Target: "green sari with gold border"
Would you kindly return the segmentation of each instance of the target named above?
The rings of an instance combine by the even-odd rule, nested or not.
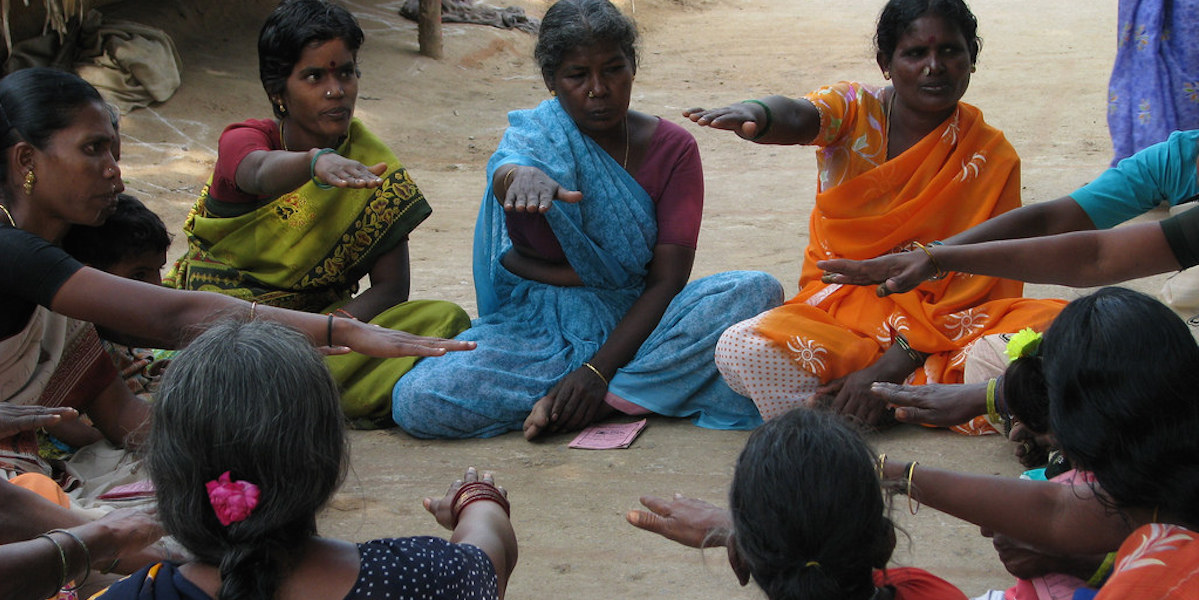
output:
[[[311,181],[286,194],[251,204],[222,202],[210,196],[211,177],[183,224],[189,246],[164,279],[164,285],[181,289],[217,292],[268,305],[310,312],[330,312],[348,301],[358,290],[358,281],[369,272],[377,259],[400,244],[433,210],[391,150],[355,118],[337,154],[367,165],[383,162],[389,165],[380,187],[372,189],[320,188]],[[416,357],[381,359],[354,354],[328,357],[326,361],[342,389],[343,410],[356,426],[388,425],[391,391],[396,381],[416,363]],[[409,301],[388,309],[373,319],[372,323],[421,335],[452,338],[469,326],[469,318],[457,304],[441,301]]]

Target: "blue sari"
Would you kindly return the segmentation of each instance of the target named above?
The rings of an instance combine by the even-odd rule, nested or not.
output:
[[[487,182],[475,230],[474,275],[480,316],[458,339],[478,341],[478,349],[420,361],[393,389],[393,418],[407,433],[424,438],[490,437],[521,428],[533,405],[559,381],[594,355],[642,292],[657,236],[655,204],[634,178],[590,138],[582,134],[555,98],[534,109],[509,113],[510,125],[487,167]],[[612,376],[609,392],[657,414],[690,417],[701,427],[749,430],[762,422],[751,400],[732,392],[720,377],[713,362],[715,343],[726,327],[782,303],[782,287],[768,274],[752,272],[726,272],[691,282],[675,297],[659,323],[630,362]],[[561,287],[516,277],[499,263],[511,246],[502,211],[490,184],[497,169],[506,163],[537,167],[566,188],[582,191],[584,200],[576,204],[555,202],[546,217],[583,286]]]

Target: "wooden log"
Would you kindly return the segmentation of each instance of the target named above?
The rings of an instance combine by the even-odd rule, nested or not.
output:
[[[441,59],[443,55],[443,48],[441,22],[441,16],[442,4],[441,0],[420,0],[420,6],[418,24],[418,38],[420,54],[436,59]]]

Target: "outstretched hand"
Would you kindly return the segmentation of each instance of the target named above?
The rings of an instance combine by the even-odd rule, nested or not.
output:
[[[701,126],[733,131],[741,138],[751,140],[758,134],[761,126],[757,123],[755,115],[751,108],[745,103],[739,103],[719,108],[707,109],[698,107],[685,110],[682,115]]]
[[[16,405],[8,403],[0,403],[0,439],[4,439],[25,431],[30,431],[55,425],[62,421],[76,419],[79,413],[73,408],[59,407],[48,407],[37,405]]]
[[[626,520],[634,526],[655,533],[689,547],[700,548],[726,546],[730,565],[742,586],[747,585],[751,575],[748,565],[739,557],[733,537],[733,526],[730,512],[704,501],[687,497],[676,493],[670,501],[654,496],[641,496],[640,501],[649,511],[631,510],[626,513]]]
[[[580,191],[569,190],[563,187],[537,167],[515,166],[505,178],[508,184],[503,201],[504,211],[509,212],[546,213],[550,208],[554,199],[570,203],[577,203],[584,197]]]
[[[867,260],[834,259],[818,261],[816,266],[823,270],[822,282],[832,284],[867,285],[879,284],[876,293],[880,297],[895,293],[902,293],[912,290],[937,273],[927,254],[920,252],[904,252],[895,254],[890,254]]]
[[[466,484],[480,481],[494,487],[506,498],[508,493],[504,488],[495,484],[493,474],[489,471],[484,471],[480,477],[476,467],[468,467],[462,479],[455,480],[449,487],[445,495],[440,498],[427,497],[422,500],[423,507],[434,516],[438,523],[447,529],[453,530],[456,525],[453,510],[453,502],[459,490]]]
[[[383,181],[381,177],[386,171],[387,167],[386,163],[381,162],[369,167],[355,160],[343,157],[333,152],[326,152],[317,157],[312,169],[316,179],[325,184],[341,188],[375,188],[380,186]]]
[[[445,355],[446,352],[471,350],[478,346],[475,342],[423,336],[348,319],[337,319],[338,324],[349,324],[353,327],[344,334],[339,333],[335,340],[343,345],[326,348],[325,353],[330,354],[338,354],[353,351],[376,357],[419,356],[424,357]]]
[[[650,510],[631,510],[626,513],[626,520],[634,526],[655,533],[689,547],[700,548],[726,545],[732,528],[732,521],[730,512],[704,501],[675,494],[671,501],[654,496],[641,496],[640,503]]]
[[[963,385],[929,384],[917,386],[900,385],[892,383],[876,382],[871,386],[870,391],[881,400],[896,408],[894,415],[899,422],[930,425],[941,427],[950,427],[968,422],[985,411],[985,399],[981,410],[971,399],[969,395],[978,390]]]

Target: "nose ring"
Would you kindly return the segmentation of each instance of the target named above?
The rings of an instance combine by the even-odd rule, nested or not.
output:
[[[587,97],[591,99],[595,98],[595,96],[594,91],[588,91]]]
[[[926,64],[923,68],[922,73],[923,76],[928,76],[931,72],[931,67],[927,65]]]
[[[334,97],[334,93],[333,90],[326,90],[325,95],[325,97],[330,99]]]

